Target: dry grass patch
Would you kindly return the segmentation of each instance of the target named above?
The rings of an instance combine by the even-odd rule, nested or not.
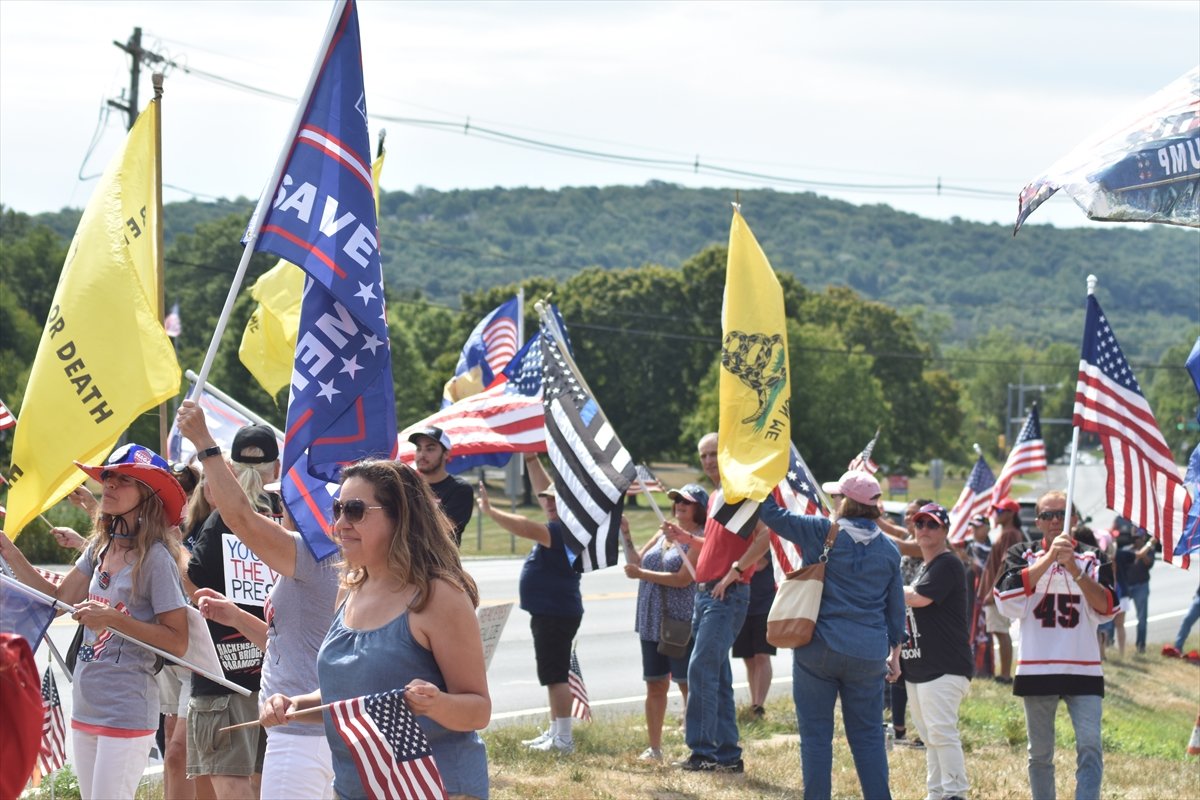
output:
[[[680,732],[669,725],[664,734],[665,765],[647,764],[636,759],[646,744],[641,714],[610,715],[576,727],[576,753],[566,756],[528,752],[519,742],[537,732],[530,726],[514,726],[487,732],[493,800],[524,800],[528,798],[583,800],[782,800],[802,797],[802,784],[793,706],[787,698],[769,701],[765,721],[739,720],[746,765],[745,775],[688,774],[669,764],[688,755]],[[1105,763],[1104,799],[1200,798],[1200,760],[1184,755],[1200,702],[1200,670],[1184,662],[1152,655],[1108,662],[1104,723]],[[1022,702],[1011,695],[1011,688],[977,679],[962,709],[962,729],[973,800],[1028,798]],[[925,752],[899,746],[890,754],[891,788],[897,800],[924,797]],[[1065,707],[1061,707],[1057,725],[1056,775],[1059,797],[1074,796],[1074,739]],[[861,793],[850,753],[839,724],[835,734],[833,786],[834,798],[858,798]]]

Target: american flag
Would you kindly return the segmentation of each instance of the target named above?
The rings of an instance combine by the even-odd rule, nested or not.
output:
[[[636,476],[626,491],[626,496],[631,497],[642,494],[643,490],[643,486],[651,492],[655,492],[664,493],[666,490],[660,480],[644,465],[635,465]]]
[[[181,320],[179,303],[175,302],[170,311],[164,320],[164,331],[169,337],[176,338],[181,335]]]
[[[577,556],[575,568],[588,572],[619,564],[620,539],[619,524],[625,501],[625,492],[636,476],[632,459],[567,355],[561,349],[548,321],[543,319],[541,333],[544,352],[544,414],[549,460],[557,495],[557,513],[569,532],[567,547]]]
[[[1045,470],[1047,466],[1046,453],[1040,426],[1040,419],[1037,404],[1034,403],[1020,431],[1006,462],[1002,468],[992,491],[992,501],[993,505],[1009,494],[1012,481],[1016,476]]]
[[[519,298],[515,296],[502,305],[494,309],[478,322],[467,338],[456,365],[454,374],[446,384],[443,393],[443,408],[492,386],[518,350],[517,316],[520,312]]]
[[[879,469],[878,464],[871,459],[872,454],[878,440],[881,430],[877,428],[876,432],[872,438],[863,449],[860,454],[850,461],[847,470],[850,471],[864,471],[874,475]]]
[[[809,472],[796,446],[792,444],[790,448],[789,468],[784,480],[774,490],[775,501],[782,507],[793,513],[799,514],[828,516],[822,505],[815,480]],[[775,557],[774,561],[776,582],[780,582],[786,578],[787,573],[800,569],[802,565],[802,557],[797,545],[772,533],[771,538],[771,547]]]
[[[52,670],[48,665],[42,680],[42,696],[44,712],[41,744],[36,767],[42,776],[47,775],[62,767],[66,761],[65,744],[65,723],[60,698]]]
[[[65,578],[63,574],[43,569],[35,566],[33,568],[35,572],[55,586],[60,586]]]
[[[592,718],[587,690],[583,680],[576,649],[572,646],[571,656],[568,679],[568,683],[572,698],[572,704],[571,713],[573,717],[589,722]]]
[[[0,430],[4,430],[15,427],[17,423],[17,418],[5,404],[0,399]]]
[[[347,746],[355,762],[364,791],[373,798],[447,798],[447,793],[427,739],[403,698],[403,689],[389,691],[330,703],[329,710],[336,730]]]
[[[1073,425],[1099,436],[1104,450],[1107,473],[1106,505],[1138,526],[1152,532],[1162,543],[1165,561],[1172,562],[1175,556],[1175,538],[1184,531],[1190,500],[1168,446],[1158,428],[1155,418],[1095,296],[1089,292],[1084,335],[1075,398]]]
[[[412,463],[414,448],[406,439],[411,432],[434,426],[441,428],[451,440],[451,459],[447,464],[448,471],[457,472],[470,466],[465,457],[489,454],[510,454],[514,452],[544,452],[546,438],[543,417],[542,388],[543,354],[541,332],[527,341],[504,369],[504,381],[489,389],[459,401],[405,428],[399,435],[399,459],[408,463]]]
[[[992,488],[995,484],[995,477],[981,454],[969,475],[962,492],[950,512],[950,530],[947,538],[952,544],[964,541],[970,533],[969,524],[970,518],[977,514],[988,514],[992,504]]]

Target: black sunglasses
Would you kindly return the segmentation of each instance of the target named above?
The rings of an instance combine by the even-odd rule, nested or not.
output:
[[[339,518],[343,518],[350,523],[357,523],[361,521],[368,510],[384,508],[384,506],[369,506],[363,500],[357,499],[353,499],[343,503],[341,500],[335,500],[332,505],[333,519],[336,522]]]
[[[919,519],[914,522],[914,527],[921,529],[929,528],[932,529],[938,529],[942,527],[941,523],[935,520],[925,519]]]
[[[1050,511],[1045,511],[1039,512],[1037,516],[1039,520],[1045,521],[1056,520],[1065,520],[1066,516],[1066,510],[1052,510]]]

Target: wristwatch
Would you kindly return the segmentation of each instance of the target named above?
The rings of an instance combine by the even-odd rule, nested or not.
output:
[[[731,564],[732,568],[736,571],[739,576],[743,574],[744,570],[739,565],[736,560]]]
[[[197,455],[197,459],[202,461],[208,458],[221,455],[222,451],[219,446],[213,446],[200,451]]]

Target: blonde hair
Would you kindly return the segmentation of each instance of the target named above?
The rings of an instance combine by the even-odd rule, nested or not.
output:
[[[179,542],[170,533],[171,525],[167,524],[163,503],[156,493],[146,484],[134,479],[141,501],[136,508],[137,513],[134,534],[131,538],[135,555],[132,573],[132,584],[135,595],[143,596],[138,583],[140,570],[155,542],[161,543],[167,550],[173,563],[178,564],[181,550]],[[93,532],[89,539],[92,557],[97,565],[101,555],[113,540],[112,529],[117,519],[123,516],[108,514],[97,508],[93,518]]]
[[[274,479],[275,462],[261,464],[247,463],[230,460],[226,460],[246,496],[257,511],[262,514],[270,515],[274,512],[263,486]],[[244,455],[256,455],[253,451],[259,448],[246,448]]]
[[[453,534],[453,525],[442,511],[426,481],[414,470],[399,462],[369,459],[355,463],[342,471],[342,479],[359,478],[370,484],[379,503],[393,525],[387,557],[387,571],[404,583],[415,587],[416,593],[410,609],[418,613],[425,608],[431,597],[430,586],[434,580],[442,579],[466,593],[475,608],[480,603],[476,583],[463,569]],[[342,585],[353,590],[368,578],[366,567],[353,568],[343,564]]]

